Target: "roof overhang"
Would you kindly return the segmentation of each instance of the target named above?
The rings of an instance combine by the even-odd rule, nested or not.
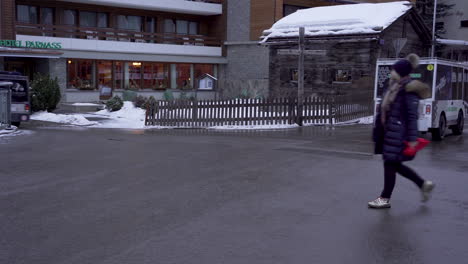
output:
[[[63,53],[63,52],[58,51],[44,50],[35,49],[17,48],[12,48],[0,47],[0,56],[9,57],[21,57],[42,58],[60,58]]]
[[[437,39],[437,43],[438,43],[446,45],[457,46],[468,46],[468,41],[463,40],[459,40],[443,39]]]

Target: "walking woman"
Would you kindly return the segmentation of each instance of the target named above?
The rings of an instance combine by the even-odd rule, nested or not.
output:
[[[391,208],[390,200],[395,184],[397,173],[410,180],[416,184],[421,191],[423,202],[427,201],[435,185],[430,181],[426,181],[419,176],[411,169],[402,163],[406,161],[412,160],[415,156],[407,156],[402,153],[407,146],[415,148],[417,144],[418,129],[417,125],[419,100],[430,97],[430,91],[427,85],[419,81],[410,79],[410,74],[419,64],[419,57],[414,54],[410,54],[407,58],[397,61],[393,66],[389,85],[387,90],[384,94],[381,105],[377,112],[373,134],[373,139],[375,143],[375,154],[383,154],[384,166],[384,187],[380,197],[368,203],[369,208]]]

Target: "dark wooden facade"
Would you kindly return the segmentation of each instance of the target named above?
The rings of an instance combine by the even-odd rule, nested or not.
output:
[[[14,39],[15,37],[15,0],[1,0],[0,3],[0,39]]]
[[[306,38],[306,50],[313,50],[313,54],[306,55],[304,64],[305,80],[304,84],[305,96],[329,94],[351,94],[361,93],[365,96],[371,97],[373,91],[376,63],[378,58],[396,57],[394,46],[394,41],[399,38],[404,38],[408,41],[398,55],[398,57],[403,57],[410,53],[415,53],[425,58],[429,53],[431,40],[429,30],[425,28],[420,18],[415,12],[411,11],[402,16],[380,34],[370,35],[350,35],[346,36]],[[287,54],[287,50],[297,50],[297,38],[294,39],[272,39],[268,41],[270,48],[270,63],[269,68],[270,96],[275,97],[295,96],[297,92],[297,82],[298,56]]]

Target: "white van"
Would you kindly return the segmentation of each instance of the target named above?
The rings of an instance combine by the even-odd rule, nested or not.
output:
[[[422,58],[419,66],[411,75],[412,79],[417,79],[427,84],[431,87],[431,98],[420,101],[419,108],[419,112],[418,127],[420,132],[431,132],[433,140],[442,140],[447,133],[447,129],[451,129],[454,134],[459,135],[463,134],[464,120],[468,112],[468,63],[457,62],[433,58]],[[388,87],[392,65],[399,59],[378,59],[376,67],[376,72],[374,96],[375,109],[381,104],[382,94]]]

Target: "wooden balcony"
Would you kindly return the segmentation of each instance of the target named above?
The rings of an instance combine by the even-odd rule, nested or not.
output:
[[[16,33],[22,35],[42,36],[49,37],[72,38],[80,39],[97,40],[116,41],[142,43],[150,43],[184,45],[205,46],[213,46],[217,47],[221,46],[221,41],[217,38],[200,35],[188,35],[161,33],[152,33],[121,30],[110,28],[81,27],[62,25],[50,25],[38,24],[16,23]]]

